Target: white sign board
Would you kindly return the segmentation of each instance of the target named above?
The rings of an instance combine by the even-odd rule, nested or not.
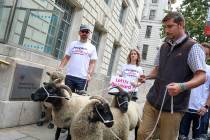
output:
[[[116,76],[112,76],[111,78],[111,82],[110,80],[111,87],[119,86],[124,90],[128,92],[136,91],[135,90],[135,88],[131,85],[130,81],[129,81],[122,77]]]

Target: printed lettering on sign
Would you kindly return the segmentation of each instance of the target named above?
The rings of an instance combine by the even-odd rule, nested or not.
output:
[[[116,76],[112,76],[111,78],[110,85],[111,83],[111,87],[119,86],[124,90],[128,92],[134,91],[135,90],[133,86],[131,85],[130,81],[129,81],[122,77]]]

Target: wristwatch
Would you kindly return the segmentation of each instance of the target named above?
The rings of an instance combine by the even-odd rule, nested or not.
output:
[[[205,105],[204,108],[208,109],[210,107],[207,105]]]

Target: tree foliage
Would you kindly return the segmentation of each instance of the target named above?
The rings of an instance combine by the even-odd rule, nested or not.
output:
[[[192,38],[196,39],[197,41],[201,43],[202,42],[208,42],[210,41],[210,37],[207,38],[204,34],[204,29],[206,22],[207,16],[208,6],[207,2],[210,2],[210,0],[184,0],[182,4],[180,9],[177,11],[180,11],[183,15],[185,18],[186,24],[185,22],[186,28],[186,30]]]

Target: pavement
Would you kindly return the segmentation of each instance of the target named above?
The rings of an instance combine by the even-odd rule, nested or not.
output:
[[[35,124],[31,124],[33,125],[20,126],[18,127],[8,128],[0,129],[0,140],[54,140],[54,136],[56,129],[48,129],[46,123],[45,125],[40,127]],[[59,140],[66,140],[67,132],[65,133],[61,133]],[[129,138],[129,140],[134,140],[134,131],[131,131]]]
[[[46,125],[40,127],[35,124],[31,125],[21,126],[17,127],[9,128],[0,129],[0,140],[54,140],[54,136],[56,129],[48,129]],[[63,133],[62,132],[59,140],[65,140],[67,134]]]

